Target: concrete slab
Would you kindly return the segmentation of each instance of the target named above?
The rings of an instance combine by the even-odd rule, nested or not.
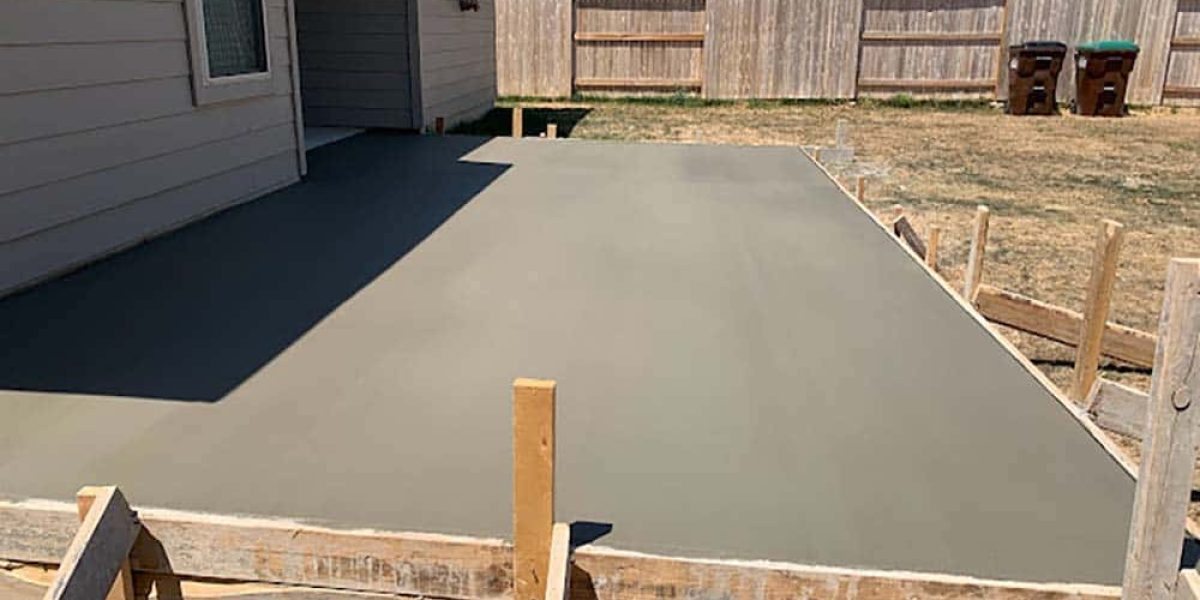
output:
[[[605,545],[660,553],[928,571],[1027,580],[1119,584],[1133,492],[1132,480],[1027,372],[796,149],[648,145],[414,137],[369,133],[312,152],[308,181],[0,303],[0,488],[9,496],[69,499],[81,483],[119,483],[135,503],[193,510],[287,516],[345,525],[507,537],[510,523],[510,382],[517,375],[559,380],[559,519],[612,523]]]

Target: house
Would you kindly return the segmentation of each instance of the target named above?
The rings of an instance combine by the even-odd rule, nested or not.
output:
[[[317,126],[426,130],[441,116],[450,124],[475,118],[491,108],[495,95],[494,0],[0,0],[0,296],[65,272],[218,211],[297,182],[306,173],[305,138],[323,138]]]

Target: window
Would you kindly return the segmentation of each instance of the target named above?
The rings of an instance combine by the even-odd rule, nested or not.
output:
[[[215,78],[266,72],[267,63],[262,5],[260,0],[202,0],[206,55],[209,77]]]
[[[264,0],[187,0],[194,100],[197,105],[234,100],[271,93],[273,76],[270,63],[267,18]]]

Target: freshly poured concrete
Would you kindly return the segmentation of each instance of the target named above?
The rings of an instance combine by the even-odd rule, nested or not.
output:
[[[559,385],[558,519],[613,523],[604,545],[676,555],[755,559],[942,572],[1027,580],[1119,583],[1134,483],[1043,388],[795,149],[399,137],[368,133],[312,153],[310,180],[0,304],[0,493],[66,499],[83,483],[118,483],[134,503],[195,510],[297,517],[343,525],[508,537],[510,522],[510,382],[517,376],[556,378]]]

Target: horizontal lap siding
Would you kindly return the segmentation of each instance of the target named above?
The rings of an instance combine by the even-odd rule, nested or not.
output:
[[[495,0],[479,0],[479,11],[460,11],[458,2],[449,0],[419,0],[420,55],[422,118],[425,126],[431,126],[438,117],[443,117],[448,125],[477,118],[492,108],[496,93],[495,14]]]
[[[378,127],[414,129],[409,51],[409,29],[408,0],[296,0],[302,96],[306,125]]]
[[[270,95],[195,107],[192,96],[184,5],[181,1],[93,0],[0,0],[0,74],[0,176],[0,295],[86,263],[209,214],[296,181],[299,177],[285,0],[269,0],[267,17],[273,77]]]

